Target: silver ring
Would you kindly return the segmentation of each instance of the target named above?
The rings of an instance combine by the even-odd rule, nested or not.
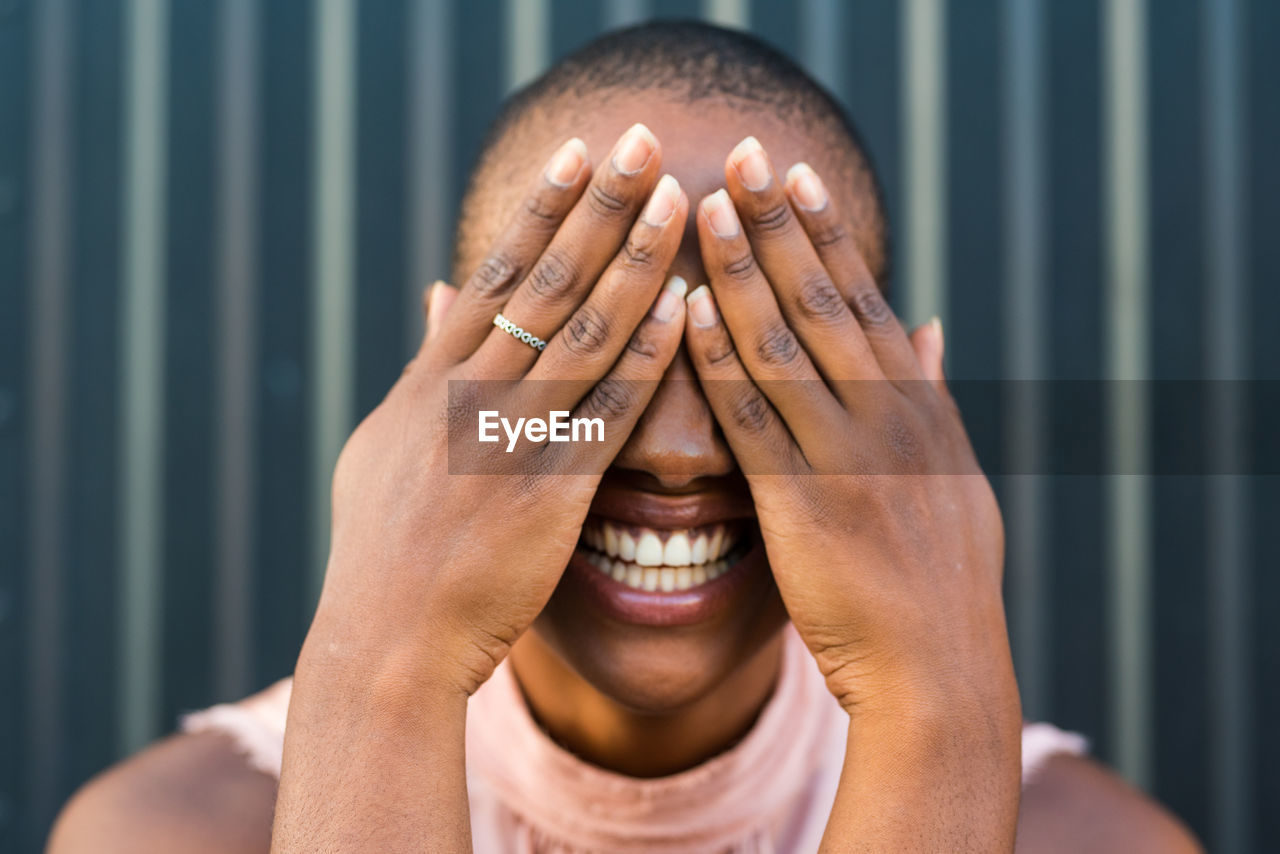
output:
[[[534,336],[505,317],[500,311],[493,319],[493,325],[513,336],[518,340],[532,347],[536,350],[541,351],[545,348],[547,342]]]

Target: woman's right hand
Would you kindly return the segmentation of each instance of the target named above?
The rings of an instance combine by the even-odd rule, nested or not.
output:
[[[583,142],[571,139],[556,152],[478,271],[459,290],[445,318],[431,317],[432,333],[386,398],[353,433],[340,455],[334,478],[331,550],[321,601],[299,665],[299,675],[349,676],[362,680],[428,681],[469,695],[482,684],[546,603],[568,563],[601,475],[622,446],[677,349],[684,326],[683,290],[662,288],[666,274],[680,244],[689,201],[673,177],[659,179],[660,151],[655,136],[639,124],[625,133],[594,178]],[[604,442],[519,444],[508,454],[505,436],[497,445],[476,442],[479,408],[497,410],[505,417],[542,417],[555,410],[605,420]],[[498,311],[548,342],[542,353],[492,324]]]

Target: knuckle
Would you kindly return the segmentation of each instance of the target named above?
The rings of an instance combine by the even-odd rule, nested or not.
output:
[[[531,220],[540,226],[553,227],[557,225],[561,215],[559,207],[541,195],[536,193],[525,198],[523,208],[525,213]]]
[[[757,263],[753,253],[748,251],[742,255],[728,260],[722,266],[723,273],[729,278],[736,281],[745,281],[751,279],[757,267]]]
[[[633,235],[626,240],[621,253],[621,257],[626,267],[634,271],[641,272],[649,271],[654,266],[656,259],[656,253],[653,244],[648,242]]]
[[[610,330],[609,321],[598,311],[584,304],[567,322],[562,332],[567,349],[573,354],[580,357],[594,354],[604,347],[609,337]]]
[[[635,390],[631,388],[630,384],[614,377],[605,377],[597,383],[586,401],[586,407],[591,414],[606,418],[619,418],[625,415],[635,406],[636,400]]]
[[[846,309],[844,300],[830,279],[825,276],[815,276],[801,283],[796,296],[796,303],[802,314],[809,318],[819,320],[832,320],[841,316]]]
[[[888,304],[880,293],[874,287],[862,287],[855,292],[851,300],[851,304],[861,321],[869,327],[883,327],[889,324],[893,318],[893,314]]]
[[[818,224],[811,229],[810,239],[815,248],[820,250],[829,248],[845,242],[849,237],[849,230],[841,220],[832,219]]]
[[[590,185],[587,196],[590,208],[597,217],[609,222],[615,222],[626,218],[630,210],[630,204],[625,197],[612,188],[604,186],[600,181]]]
[[[756,346],[757,355],[765,364],[775,367],[786,367],[795,363],[800,355],[800,347],[795,335],[785,325],[774,325],[767,329],[760,338]]]
[[[646,362],[657,361],[661,354],[662,349],[656,339],[646,331],[648,324],[644,324],[632,335],[627,344],[627,351]]]
[[[733,397],[730,403],[730,416],[736,428],[744,432],[753,433],[763,432],[769,425],[772,415],[770,407],[768,403],[759,392],[753,388],[744,390]]]
[[[520,273],[520,267],[510,256],[498,250],[486,257],[472,277],[472,286],[480,295],[492,295],[504,292],[513,286]]]
[[[791,207],[785,201],[769,207],[755,211],[750,214],[749,220],[754,229],[759,232],[769,232],[781,230],[790,224],[792,217]]]
[[[548,249],[536,263],[527,278],[531,289],[537,296],[552,300],[559,299],[572,290],[576,280],[573,268],[559,252]]]

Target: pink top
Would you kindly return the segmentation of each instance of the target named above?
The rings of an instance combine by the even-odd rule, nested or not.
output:
[[[731,749],[690,770],[662,778],[636,779],[585,763],[553,742],[534,722],[505,661],[469,702],[467,726],[467,777],[474,849],[482,854],[493,852],[614,852],[618,854],[706,852],[816,852],[833,802],[844,757],[848,718],[827,689],[815,662],[793,628],[787,627],[778,686],[749,733]],[[186,716],[182,726],[186,732],[219,732],[231,735],[254,768],[279,776],[291,680],[285,679],[253,697]],[[1083,737],[1044,724],[1024,726],[1022,757],[1024,785],[1049,756],[1059,753],[1080,754],[1087,748]]]

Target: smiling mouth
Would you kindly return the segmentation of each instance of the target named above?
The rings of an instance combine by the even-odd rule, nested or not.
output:
[[[683,592],[707,583],[730,571],[750,549],[750,526],[744,521],[726,522],[684,529],[664,529],[630,525],[598,517],[589,517],[584,524],[579,547],[587,562],[602,574],[632,589],[653,592]]]

